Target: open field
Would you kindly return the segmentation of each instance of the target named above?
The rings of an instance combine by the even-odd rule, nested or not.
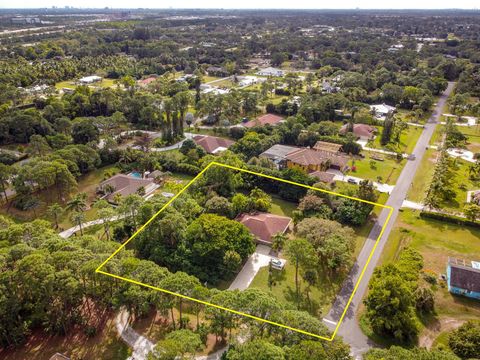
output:
[[[391,143],[383,147],[380,142],[381,138],[382,128],[383,127],[377,126],[378,134],[373,141],[369,142],[368,146],[373,148],[405,153],[409,154],[412,153],[415,146],[423,130],[423,127],[413,126],[408,126],[408,128],[402,132],[399,143]]]
[[[348,175],[356,176],[374,181],[384,182],[391,185],[395,184],[400,174],[406,160],[397,161],[393,156],[364,151],[366,157],[363,159],[350,160],[349,163],[350,167],[355,166],[357,171],[350,171]],[[385,160],[381,161],[375,160],[371,158],[373,155],[382,157]]]
[[[112,79],[105,78],[98,82],[90,84],[88,86],[97,87],[107,88],[111,87],[116,86],[114,82],[116,80]],[[68,81],[64,81],[56,83],[55,86],[56,89],[60,89],[65,88],[74,89],[78,86],[75,83],[76,80],[66,80]]]
[[[416,202],[421,202],[424,200],[426,192],[430,184],[434,171],[437,155],[438,157],[438,151],[432,149],[428,149],[422,159],[420,166],[421,170],[417,172],[415,176],[410,189],[407,196],[407,199]]]

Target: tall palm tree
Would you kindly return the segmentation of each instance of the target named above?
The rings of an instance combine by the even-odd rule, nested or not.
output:
[[[58,229],[59,227],[59,218],[63,212],[65,210],[57,203],[55,203],[48,207],[47,211],[49,216],[53,217],[55,225],[55,229]]]
[[[87,194],[85,193],[80,193],[76,195],[75,196],[75,197],[68,202],[67,203],[66,210],[71,211],[80,212],[78,213],[83,212],[86,210],[87,204]]]
[[[79,226],[80,234],[83,235],[83,228],[82,226],[85,219],[85,214],[82,212],[77,212],[75,211],[71,216],[71,221]]]

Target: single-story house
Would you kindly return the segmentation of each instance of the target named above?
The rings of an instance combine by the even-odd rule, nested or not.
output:
[[[286,73],[282,70],[277,68],[272,67],[268,67],[258,71],[256,74],[262,76],[283,77],[285,74]]]
[[[291,218],[285,216],[281,216],[268,213],[258,213],[254,214],[242,214],[238,216],[236,220],[246,226],[255,237],[257,242],[268,245],[272,244],[274,235],[279,233],[283,234],[287,232],[292,222]]]
[[[102,79],[102,77],[94,75],[89,76],[83,77],[78,80],[80,84],[90,84],[101,81]]]
[[[453,294],[460,295],[475,299],[480,300],[480,262],[474,261],[467,261],[453,258],[449,258],[447,266],[447,278],[448,290]]]
[[[336,154],[328,151],[320,151],[307,148],[302,148],[290,153],[286,156],[287,166],[288,168],[297,167],[304,169],[307,173],[317,171],[324,171],[330,168],[339,170],[343,172],[348,169],[348,157],[343,155]]]
[[[321,141],[317,141],[315,145],[313,147],[314,150],[322,151],[326,151],[334,153],[339,153],[341,152],[342,144],[333,143],[329,142]]]
[[[207,69],[207,71],[208,75],[212,76],[223,77],[228,76],[228,72],[225,68],[221,67],[213,66],[209,66]]]
[[[364,124],[354,124],[352,133],[354,134],[357,139],[369,141],[374,139],[378,131],[376,127],[370,125]],[[346,124],[340,129],[339,133],[344,136],[348,131],[348,124]]]
[[[261,116],[254,120],[249,121],[243,124],[242,125],[247,128],[251,128],[257,126],[262,126],[269,125],[274,126],[280,123],[285,121],[284,118],[278,115],[272,114],[269,113]]]
[[[281,169],[286,167],[286,156],[290,153],[299,149],[296,147],[278,144],[271,147],[259,155],[259,157],[267,158],[276,164],[277,168]]]
[[[157,80],[157,78],[152,76],[144,79],[138,80],[137,83],[139,86],[144,87],[148,85],[156,80]]]
[[[103,193],[102,199],[106,199],[110,202],[114,202],[114,200],[117,194],[121,195],[123,197],[133,194],[138,193],[139,189],[144,188],[144,196],[147,196],[153,193],[153,192],[160,186],[153,181],[155,180],[151,178],[143,179],[141,178],[123,174],[118,174],[100,183],[98,188],[98,192]],[[108,191],[109,188],[112,191]]]
[[[193,140],[197,145],[202,147],[206,152],[210,154],[215,154],[227,150],[230,146],[234,144],[235,142],[231,140],[213,136],[205,135],[194,135]]]
[[[397,109],[393,106],[388,105],[384,103],[382,104],[370,105],[370,109],[371,113],[375,116],[376,119],[381,120],[385,120],[386,116],[390,113],[394,113]]]
[[[330,173],[322,171],[315,171],[309,174],[309,175],[316,178],[321,182],[328,184],[330,184],[334,182],[335,174]]]

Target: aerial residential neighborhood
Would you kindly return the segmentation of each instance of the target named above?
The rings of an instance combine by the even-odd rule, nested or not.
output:
[[[247,3],[231,9],[200,3],[190,10],[182,2],[161,10],[146,0],[118,9],[104,2],[69,5],[47,0],[40,10],[25,0],[0,6],[0,360],[176,360],[185,359],[208,360],[457,360],[480,359],[480,12],[471,5],[439,3],[436,7],[450,10],[419,9],[432,5],[414,4],[418,10],[373,10],[372,2],[324,4],[347,10],[314,10],[320,4],[291,3],[288,10],[266,0],[250,10]],[[386,2],[382,7],[411,6]]]

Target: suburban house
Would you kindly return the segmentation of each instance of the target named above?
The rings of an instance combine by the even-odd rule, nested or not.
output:
[[[286,167],[286,156],[290,153],[299,149],[296,147],[278,144],[271,147],[259,155],[261,157],[270,159],[276,165],[278,169],[282,169]]]
[[[480,262],[472,261],[467,261],[453,258],[449,258],[447,266],[447,278],[448,290],[453,294],[460,295],[475,299],[480,300]]]
[[[385,120],[386,116],[390,113],[396,112],[396,108],[393,106],[387,105],[384,103],[382,104],[370,105],[370,110],[373,115],[374,115],[376,119],[381,120]]]
[[[317,141],[315,145],[313,147],[314,150],[321,151],[325,151],[329,152],[336,153],[336,154],[341,153],[342,144],[333,143],[329,142],[321,141]]]
[[[306,148],[301,148],[286,155],[286,163],[288,168],[299,167],[305,170],[307,173],[317,171],[324,171],[331,168],[342,171],[342,172],[348,169],[348,157],[343,155],[336,154],[328,151],[322,151]]]
[[[222,77],[228,76],[228,73],[226,69],[222,67],[213,66],[209,66],[207,69],[207,73],[211,76]]]
[[[269,125],[274,126],[279,124],[280,123],[285,121],[283,117],[273,114],[266,114],[261,116],[254,120],[249,121],[243,124],[242,125],[247,128],[251,128],[257,126],[262,126]]]
[[[285,74],[286,73],[282,70],[277,68],[272,67],[268,67],[258,71],[256,74],[262,76],[283,77]]]
[[[334,183],[335,174],[330,173],[322,171],[315,171],[309,174],[309,175],[317,179],[321,182],[328,184],[330,184]]]
[[[236,220],[246,226],[255,237],[258,243],[269,245],[272,244],[274,235],[279,233],[283,234],[287,232],[292,222],[292,219],[288,217],[276,215],[268,213],[258,213],[254,214],[242,214],[238,216]]]
[[[102,77],[94,75],[90,76],[88,76],[80,78],[78,81],[81,84],[85,84],[83,85],[99,82],[102,80]]]
[[[122,198],[132,194],[138,193],[142,187],[144,190],[144,197],[145,197],[153,193],[159,186],[152,178],[148,178],[144,179],[130,175],[118,174],[100,183],[97,191],[102,194],[102,199],[105,199],[112,203],[114,203],[118,193]]]
[[[378,131],[376,127],[370,125],[364,124],[354,124],[353,126],[353,130],[352,132],[354,135],[358,140],[369,141],[374,139]],[[348,131],[348,124],[346,124],[340,129],[339,133],[344,136]]]
[[[137,82],[137,84],[142,87],[145,87],[156,80],[158,79],[155,77],[149,77],[141,80],[139,80]]]
[[[192,140],[199,146],[201,146],[207,153],[211,154],[215,154],[226,150],[235,143],[234,141],[218,137],[206,135],[195,135]]]

